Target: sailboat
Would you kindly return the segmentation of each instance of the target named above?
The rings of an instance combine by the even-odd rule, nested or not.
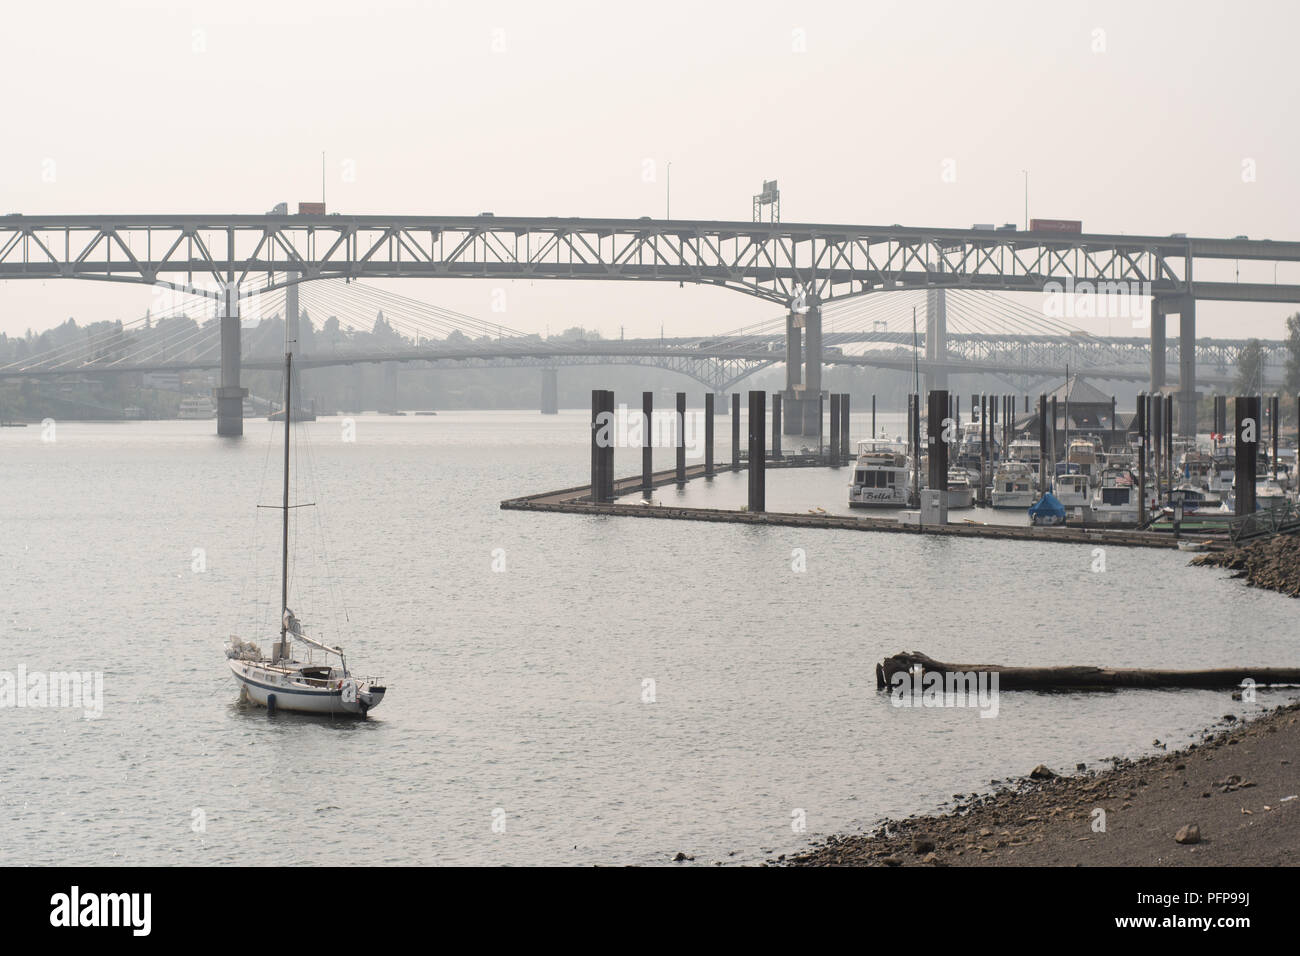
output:
[[[348,668],[342,649],[330,646],[307,635],[288,604],[289,511],[290,415],[285,415],[285,430],[281,572],[281,616],[279,636],[269,657],[254,643],[232,636],[225,649],[228,664],[240,688],[242,699],[267,708],[270,713],[281,710],[311,713],[365,716],[382,702],[387,689],[374,678],[354,675]],[[292,352],[287,351],[285,358],[285,409],[290,409],[290,389],[292,374]]]

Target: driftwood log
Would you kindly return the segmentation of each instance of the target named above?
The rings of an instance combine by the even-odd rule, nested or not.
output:
[[[1014,667],[984,664],[962,664],[937,661],[920,652],[905,652],[891,656],[876,666],[877,689],[890,688],[894,674],[912,672],[918,679],[927,673],[997,673],[999,690],[1095,690],[1121,688],[1191,688],[1214,689],[1237,688],[1249,679],[1256,685],[1300,685],[1300,668],[1244,668],[1197,670],[1166,670],[1105,668],[1092,666]]]

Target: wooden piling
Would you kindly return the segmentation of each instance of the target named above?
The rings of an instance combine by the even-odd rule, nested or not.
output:
[[[981,392],[979,399],[980,447],[980,479],[978,493],[978,498],[981,505],[987,504],[989,499],[987,490],[989,477],[987,473],[988,461],[987,409],[988,403],[988,396]]]
[[[1256,497],[1257,465],[1260,434],[1261,400],[1259,396],[1236,396],[1234,402],[1236,446],[1235,455],[1235,514],[1239,516],[1253,514],[1256,509]]]
[[[944,424],[948,417],[949,392],[945,389],[931,391],[928,396],[927,444],[929,457],[928,478],[928,487],[946,492],[948,487],[949,433]]]
[[[705,476],[710,478],[715,475],[714,447],[714,435],[715,395],[711,390],[705,393]]]
[[[1136,424],[1139,439],[1138,462],[1138,487],[1139,493],[1138,516],[1138,525],[1140,529],[1146,522],[1146,498],[1145,493],[1146,487],[1147,435],[1147,425],[1149,402],[1149,397],[1144,393],[1139,393],[1137,397]]]
[[[910,441],[913,456],[912,507],[919,507],[920,501],[920,461],[921,455],[920,432],[920,412],[921,408],[920,395],[913,392],[909,397],[909,404],[911,408],[911,426]]]
[[[642,450],[642,492],[649,494],[653,489],[652,477],[653,471],[653,391],[643,391],[642,414],[643,433]]]
[[[1272,468],[1272,476],[1275,480],[1278,474],[1279,456],[1278,446],[1280,425],[1279,412],[1279,396],[1275,394],[1270,398],[1270,425]]]
[[[734,392],[732,396],[731,431],[731,471],[738,471],[740,467],[740,455],[741,451],[740,436],[741,400],[739,392]]]
[[[840,417],[840,424],[841,430],[840,439],[841,457],[849,460],[852,452],[850,441],[850,393],[841,393],[842,407]]]
[[[686,450],[685,437],[686,407],[686,392],[676,392],[676,409],[675,413],[676,421],[675,435],[676,468],[677,484],[684,485],[686,481]]]
[[[840,405],[838,393],[831,393],[830,398],[830,426],[829,435],[830,439],[828,452],[830,468],[840,468],[839,442],[840,424]]]
[[[1168,393],[1165,397],[1165,419],[1166,423],[1165,436],[1165,458],[1166,488],[1167,496],[1172,496],[1175,475],[1174,446],[1174,396]]]
[[[753,390],[749,392],[748,465],[748,512],[765,512],[765,414],[766,392]]]
[[[818,445],[818,449],[817,453],[820,457],[826,453],[824,428],[825,418],[825,396],[819,393],[818,398],[818,421],[817,425]]]
[[[775,460],[781,459],[783,455],[781,442],[782,430],[782,394],[775,391],[772,396],[771,457]]]
[[[1040,491],[1047,491],[1046,470],[1048,458],[1047,445],[1048,440],[1047,419],[1047,396],[1040,392],[1039,401],[1039,446],[1040,454],[1039,481]]]
[[[614,395],[613,391],[596,389],[592,393],[591,450],[591,501],[608,502],[613,500],[614,470],[613,458],[614,448]]]

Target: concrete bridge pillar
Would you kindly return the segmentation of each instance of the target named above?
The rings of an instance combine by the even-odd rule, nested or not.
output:
[[[795,387],[802,383],[802,343],[801,339],[802,327],[802,317],[791,311],[787,316],[786,371],[786,395],[792,394]]]
[[[1195,299],[1189,294],[1184,298],[1181,308],[1179,323],[1180,335],[1180,381],[1178,424],[1178,434],[1195,438],[1197,428],[1197,412],[1195,346]]]
[[[548,415],[558,414],[558,370],[554,368],[542,368],[541,373],[541,389],[540,410],[541,414]]]
[[[941,287],[927,290],[926,317],[926,359],[931,362],[943,362],[947,359],[946,338],[946,289]],[[948,373],[946,369],[936,369],[925,373],[925,387],[927,392],[948,389]]]
[[[787,387],[783,396],[782,431],[788,435],[812,436],[820,434],[822,370],[822,315],[819,300],[811,296],[803,313],[792,310],[787,320]],[[801,343],[802,347],[802,376],[800,359]]]
[[[215,390],[217,409],[217,430],[219,436],[238,437],[243,435],[243,401],[249,390],[240,385],[241,371],[241,339],[238,285],[230,282],[222,288],[220,327],[221,361],[221,386]]]
[[[803,317],[806,341],[805,346],[805,372],[804,379],[805,391],[808,398],[814,399],[820,394],[822,386],[822,316],[819,299],[810,298],[807,310]]]
[[[1165,312],[1167,303],[1163,300],[1153,297],[1151,301],[1150,326],[1150,358],[1151,362],[1150,391],[1154,394],[1165,385],[1166,377],[1166,321]]]

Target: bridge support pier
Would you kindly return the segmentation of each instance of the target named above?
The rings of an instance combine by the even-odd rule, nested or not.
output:
[[[1189,295],[1184,298],[1180,315],[1180,381],[1178,424],[1178,431],[1180,435],[1194,438],[1197,432],[1197,410],[1195,344],[1195,299]]]
[[[224,437],[238,437],[243,435],[243,401],[249,390],[240,385],[241,369],[241,337],[238,286],[232,282],[222,288],[222,315],[220,320],[221,372],[221,386],[215,390],[217,409],[217,434]]]
[[[1164,386],[1166,379],[1166,309],[1167,303],[1163,300],[1153,297],[1151,301],[1150,324],[1150,360],[1151,364],[1150,385],[1150,393],[1156,393]]]
[[[822,315],[819,301],[810,298],[808,308],[802,313],[792,311],[787,319],[787,386],[783,394],[783,413],[782,430],[786,435],[816,436],[821,434],[822,392]],[[802,340],[803,346],[802,376],[800,358],[800,344]]]
[[[1167,317],[1171,314],[1179,315],[1179,367],[1178,434],[1185,436],[1196,436],[1195,299],[1189,294],[1177,297],[1153,298],[1151,305],[1150,355],[1151,361],[1151,392],[1156,395],[1167,382]]]
[[[946,288],[927,289],[926,310],[926,359],[931,362],[943,362],[947,359],[946,336]],[[927,392],[948,389],[948,372],[944,369],[935,369],[925,373],[925,388]]]
[[[558,414],[558,370],[554,368],[542,368],[541,373],[541,388],[540,413],[544,415],[553,415]]]

